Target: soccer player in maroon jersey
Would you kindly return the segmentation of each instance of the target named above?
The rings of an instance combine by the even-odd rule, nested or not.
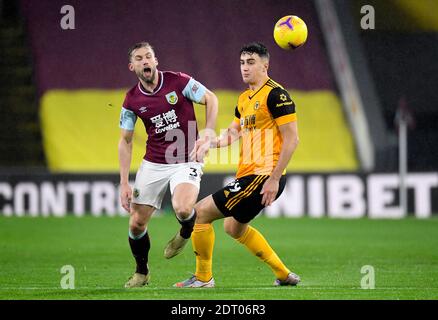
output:
[[[150,240],[147,230],[148,223],[154,211],[161,208],[162,200],[169,185],[172,196],[172,205],[181,227],[178,233],[170,240],[165,249],[164,256],[169,259],[179,253],[184,247],[191,235],[196,217],[194,206],[198,197],[203,160],[214,134],[218,105],[217,97],[202,84],[186,74],[157,70],[158,62],[153,48],[148,42],[139,42],[129,49],[129,70],[135,73],[140,81],[127,92],[121,111],[120,120],[121,136],[118,147],[120,170],[120,195],[123,208],[130,213],[129,228],[129,241],[131,250],[136,262],[136,271],[125,285],[126,288],[139,287],[148,284],[150,277],[148,262],[148,254],[150,247]],[[129,185],[129,174],[132,152],[132,145],[135,123],[138,118],[142,120],[148,135],[146,153],[136,176],[134,188]],[[199,139],[193,102],[206,105],[206,135]],[[190,156],[197,161],[191,161]],[[196,143],[198,147],[194,149]]]

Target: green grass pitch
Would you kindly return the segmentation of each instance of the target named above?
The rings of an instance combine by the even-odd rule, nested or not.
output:
[[[195,262],[190,243],[180,256],[167,260],[163,257],[164,246],[177,230],[178,225],[172,214],[152,217],[149,227],[152,244],[149,261],[151,272],[151,282],[148,287],[128,290],[123,288],[124,283],[134,270],[134,262],[130,252],[127,238],[128,218],[119,217],[15,218],[0,217],[0,299],[133,299],[146,300],[150,299],[191,300],[205,299],[232,300],[246,299],[255,300],[340,299],[438,299],[438,219],[418,220],[411,218],[400,220],[373,220],[369,219],[349,220],[300,218],[296,219],[258,217],[253,223],[265,236],[287,266],[302,277],[302,283],[297,287],[272,287],[274,276],[267,266],[249,253],[247,249],[224,233],[221,221],[215,221],[216,240],[214,256],[214,273],[216,289],[189,289],[173,288],[171,284],[189,277],[194,270]],[[75,289],[62,289],[60,283],[63,276],[60,271],[63,265],[72,265],[75,271]],[[361,289],[362,274],[360,269],[365,265],[373,266],[375,274],[375,289]]]

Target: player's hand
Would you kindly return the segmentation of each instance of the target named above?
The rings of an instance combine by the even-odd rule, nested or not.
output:
[[[279,180],[272,177],[269,177],[265,182],[260,193],[261,194],[263,195],[262,200],[262,205],[267,206],[269,206],[274,202],[279,189]]]
[[[210,148],[210,138],[206,137],[197,140],[193,149],[190,154],[190,160],[192,161],[199,162],[203,162],[204,157],[207,155]]]
[[[129,184],[121,184],[120,188],[120,192],[121,204],[124,209],[128,212],[130,212],[130,207],[132,195],[132,190]]]

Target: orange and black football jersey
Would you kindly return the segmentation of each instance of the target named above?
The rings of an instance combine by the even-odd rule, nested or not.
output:
[[[279,127],[283,124],[296,121],[295,105],[289,94],[281,85],[270,79],[257,91],[247,90],[240,95],[238,101],[235,111],[235,116],[234,121],[240,124],[241,132],[241,144],[239,164],[236,176],[238,178],[249,175],[270,175],[278,161],[283,141]]]

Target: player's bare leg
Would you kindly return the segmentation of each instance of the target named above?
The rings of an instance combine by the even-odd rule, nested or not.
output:
[[[164,251],[165,258],[169,259],[179,254],[183,249],[189,240],[192,233],[196,217],[196,211],[193,209],[197,199],[199,191],[197,187],[189,183],[181,183],[175,187],[172,198],[172,203],[177,219],[181,225],[181,229],[176,234],[168,243]]]
[[[131,204],[129,224],[129,242],[132,253],[136,261],[136,271],[125,284],[125,288],[141,287],[147,285],[150,279],[150,274],[148,266],[148,255],[150,247],[150,241],[147,229],[148,223],[155,209],[155,208],[147,205]]]
[[[194,252],[196,256],[196,271],[193,277],[181,282],[174,284],[175,287],[188,287],[192,288],[205,287],[214,287],[215,284],[212,272],[212,261],[215,236],[214,230],[212,224],[214,220],[225,218],[216,206],[211,195],[203,199],[194,206],[197,213],[196,221],[192,235],[192,243]]]
[[[247,223],[242,223],[238,221],[233,217],[227,217],[224,221],[224,228],[226,233],[248,248],[248,250],[264,262],[270,266],[277,279],[275,280],[274,285],[278,286],[286,285],[290,285],[294,286],[300,282],[299,276],[293,273],[286,267],[267,241],[259,231],[252,227]]]

